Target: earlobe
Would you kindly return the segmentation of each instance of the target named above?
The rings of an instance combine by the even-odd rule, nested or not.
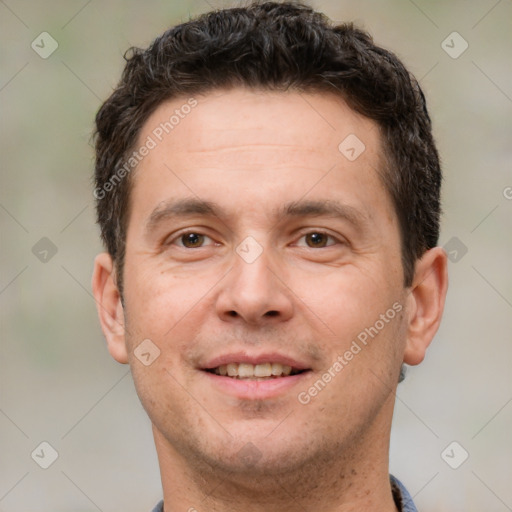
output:
[[[120,294],[115,279],[115,271],[114,264],[111,257],[108,253],[101,253],[95,259],[92,281],[92,289],[96,304],[101,327],[107,342],[108,349],[113,358],[117,361],[124,364],[128,362],[128,358],[125,340],[125,324],[124,313]]]
[[[447,264],[447,257],[443,248],[435,247],[425,252],[421,259],[417,261],[414,278],[408,299],[408,326],[406,346],[404,354],[404,362],[410,365],[416,365],[422,362],[428,347],[439,327],[443,312],[448,285]]]

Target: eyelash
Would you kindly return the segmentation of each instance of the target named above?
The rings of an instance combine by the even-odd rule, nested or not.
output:
[[[336,242],[335,244],[330,244],[324,247],[319,248],[326,248],[338,244],[344,243],[332,235],[325,231],[317,230],[312,230],[305,233],[302,233],[299,239],[300,240],[308,235],[315,234],[326,236],[327,238]],[[198,231],[187,231],[179,234],[164,245],[173,245],[177,241],[181,241],[184,236],[191,234],[202,236],[208,238],[212,241],[212,238]],[[180,247],[186,249],[198,249],[206,247],[203,245],[199,247],[190,248],[183,245],[177,245]],[[315,247],[306,246],[306,248],[314,249]]]

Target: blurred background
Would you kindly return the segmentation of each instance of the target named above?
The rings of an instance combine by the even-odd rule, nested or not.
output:
[[[209,10],[238,4],[213,0],[174,1],[0,0],[1,46],[0,102],[2,111],[0,215],[1,241],[0,294],[1,313],[0,396],[0,512],[149,511],[161,497],[160,477],[149,422],[137,398],[128,368],[111,360],[98,324],[90,283],[94,255],[102,249],[95,220],[91,180],[93,161],[91,138],[94,114],[120,78],[124,51],[132,45],[145,46],[166,28]],[[318,0],[309,3],[336,21],[353,21],[371,32],[378,43],[396,52],[420,81],[428,100],[445,174],[443,227],[440,242],[449,252],[451,282],[444,322],[422,365],[409,369],[406,380],[399,386],[391,442],[390,470],[406,484],[420,511],[512,511],[512,271],[512,30],[512,4],[511,0],[451,1],[393,0],[384,1]]]

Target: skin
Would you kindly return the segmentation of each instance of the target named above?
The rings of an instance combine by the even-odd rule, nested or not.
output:
[[[115,267],[108,253],[97,255],[92,287],[109,351],[118,362],[130,364],[138,395],[152,422],[161,471],[166,512],[193,510],[202,511],[395,511],[388,477],[388,451],[395,392],[401,363],[419,364],[440,323],[447,287],[447,258],[442,248],[429,249],[417,263],[412,287],[404,288],[398,220],[388,194],[376,170],[380,166],[381,140],[377,124],[353,112],[340,98],[327,94],[258,91],[239,88],[197,96],[198,105],[141,161],[134,176],[124,270],[124,308],[116,284]],[[236,397],[214,384],[211,377],[198,368],[211,358],[234,351],[256,354],[272,351],[287,354],[310,368],[290,388],[270,398]],[[369,328],[397,302],[402,308],[306,406],[296,396],[314,385],[365,328]],[[298,201],[334,201],[352,208],[350,218],[321,215],[278,216],[276,212],[286,203]],[[217,203],[223,214],[195,213],[177,217],[161,215],[155,223],[147,222],[153,212],[175,200],[188,198]],[[177,98],[160,105],[142,128],[139,140],[143,141],[189,98]],[[337,148],[350,133],[366,144],[362,155],[350,162]],[[134,356],[134,349],[147,338],[160,350],[160,355],[147,367]],[[235,250],[250,235],[263,250],[256,260],[248,264]],[[191,248],[181,236],[186,232],[207,235]],[[326,232],[328,239],[312,234]]]

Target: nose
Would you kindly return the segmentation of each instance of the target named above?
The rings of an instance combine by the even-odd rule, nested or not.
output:
[[[255,261],[250,262],[246,261],[237,254],[234,254],[235,261],[233,267],[222,282],[223,287],[217,298],[216,306],[218,315],[223,321],[236,322],[242,322],[254,326],[261,326],[279,323],[290,319],[293,314],[293,293],[285,283],[286,278],[276,265],[270,261],[267,248]]]

